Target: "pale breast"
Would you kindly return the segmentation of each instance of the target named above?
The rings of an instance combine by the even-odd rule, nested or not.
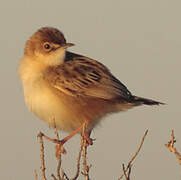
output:
[[[24,59],[21,63],[19,68],[19,72],[23,86],[25,99],[27,105],[30,110],[37,116],[41,119],[49,124],[50,126],[54,124],[54,120],[55,120],[57,127],[65,131],[72,131],[78,128],[86,121],[88,121],[90,126],[89,127],[90,129],[94,127],[100,120],[104,116],[108,113],[115,111],[112,107],[111,102],[98,98],[95,98],[87,96],[81,98],[76,96],[70,96],[55,88],[50,85],[44,78],[43,73],[44,68],[41,63],[40,65],[35,61],[31,61],[28,59]]]
[[[25,94],[25,100],[28,107],[30,111],[34,113],[36,115],[42,120],[46,122],[50,125],[52,125],[54,120],[55,120],[57,125],[60,129],[65,130],[65,131],[69,129],[69,127],[67,127],[67,119],[69,119],[68,114],[66,110],[66,107],[62,104],[60,99],[55,95],[57,94],[52,93],[50,89],[45,86],[43,86],[39,84],[39,87],[35,86],[28,89],[29,90],[25,89],[24,96]]]
[[[43,75],[43,71],[45,67],[41,64],[28,58],[29,57],[25,57],[20,61],[19,70],[18,68],[19,75],[23,85],[25,101],[30,111],[32,112],[42,120],[46,122],[50,125],[52,124],[54,120],[52,119],[55,119],[58,128],[59,128],[66,131],[70,131],[74,128],[71,127],[73,126],[72,123],[73,122],[70,117],[69,117],[71,113],[67,112],[67,107],[62,103],[61,98],[61,97],[56,95],[48,85],[46,81],[44,81]]]
[[[100,120],[100,119],[108,113],[112,112],[112,109],[111,109],[109,104],[103,100],[95,98],[84,98],[82,99],[69,96],[63,93],[53,89],[40,83],[38,83],[38,87],[36,86],[25,91],[25,100],[29,109],[36,115],[41,119],[46,122],[51,126],[54,124],[54,120],[55,120],[57,127],[61,129],[62,130],[70,132],[78,128],[86,121],[88,121],[90,126],[89,129],[92,129]]]

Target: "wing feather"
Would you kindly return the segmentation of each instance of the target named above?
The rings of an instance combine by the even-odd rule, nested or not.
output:
[[[82,56],[74,55],[76,56],[72,56],[72,60],[66,61],[63,64],[56,67],[52,67],[48,69],[45,76],[46,78],[53,87],[69,95],[74,96],[89,96],[101,98],[106,99],[114,99],[118,97],[120,98],[129,99],[131,95],[131,94],[126,87],[119,80],[115,78],[107,68],[102,64],[92,59]]]

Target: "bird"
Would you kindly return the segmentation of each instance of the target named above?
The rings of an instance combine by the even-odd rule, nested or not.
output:
[[[24,55],[20,61],[18,69],[19,76],[22,83],[25,102],[29,110],[42,120],[49,124],[50,127],[56,126],[59,129],[69,133],[69,135],[61,140],[62,145],[77,133],[83,134],[90,146],[94,142],[90,137],[91,132],[96,125],[108,114],[124,111],[140,105],[159,105],[164,103],[149,99],[136,96],[131,93],[126,86],[117,79],[106,66],[94,59],[68,51],[67,49],[75,45],[72,43],[67,43],[63,33],[55,27],[42,27],[35,32],[26,42],[24,50]],[[84,134],[83,132],[83,128],[85,128]]]

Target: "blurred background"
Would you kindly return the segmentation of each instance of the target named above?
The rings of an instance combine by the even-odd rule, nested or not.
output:
[[[28,111],[24,103],[22,88],[17,73],[17,68],[23,53],[25,42],[36,30],[43,26],[52,26],[62,30],[68,42],[77,44],[69,50],[79,53],[95,59],[108,66],[114,75],[124,83],[133,94],[144,97],[151,98],[167,103],[165,106],[153,107],[144,106],[135,108],[126,112],[107,116],[94,131],[92,135],[96,140],[93,146],[89,148],[88,158],[88,162],[93,165],[90,172],[91,179],[117,179],[122,172],[122,163],[126,164],[137,149],[141,139],[146,129],[150,129],[142,150],[136,160],[132,170],[132,179],[162,179],[166,180],[175,179],[181,179],[180,167],[174,155],[169,152],[164,145],[170,138],[171,130],[174,129],[177,141],[176,145],[177,149],[181,151],[180,93],[181,87],[180,79],[181,55],[181,13],[180,9],[181,5],[181,1],[175,0],[154,0],[150,1],[140,0],[135,1],[117,0],[112,1],[98,0],[87,1],[83,0],[70,1],[56,0],[52,1],[36,0],[18,0],[14,1],[6,0],[2,0],[0,8],[0,20],[1,24],[0,33],[1,50],[0,73],[1,90],[0,97],[1,116],[0,133],[0,167],[1,171],[0,175],[0,179],[12,180],[17,179],[34,179],[34,169],[39,170],[40,164],[39,150],[40,146],[36,136],[40,130],[48,135],[53,137],[53,130],[49,129],[47,125],[39,120]],[[64,170],[72,177],[75,173],[76,160],[79,149],[79,136],[77,135],[65,145],[67,151],[67,155],[63,157]],[[50,179],[50,173],[55,172],[56,162],[54,155],[54,146],[50,143],[46,142],[47,169],[48,179]],[[68,135],[64,132],[62,136]]]

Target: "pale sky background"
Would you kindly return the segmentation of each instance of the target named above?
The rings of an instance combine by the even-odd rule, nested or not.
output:
[[[39,170],[40,165],[39,150],[39,144],[36,138],[37,133],[41,130],[48,135],[52,135],[53,130],[49,130],[47,125],[39,120],[28,111],[24,103],[23,95],[21,85],[17,73],[17,69],[19,61],[23,54],[25,42],[37,29],[43,26],[52,26],[61,29],[64,33],[67,41],[77,44],[71,50],[78,53],[94,58],[109,67],[114,75],[124,83],[133,94],[162,101],[169,104],[165,106],[153,107],[144,106],[136,108],[127,112],[115,114],[107,117],[102,122],[100,126],[95,129],[92,135],[96,140],[93,146],[89,148],[89,161],[93,166],[90,173],[92,179],[106,180],[117,179],[122,171],[121,164],[128,162],[131,156],[137,149],[141,138],[147,128],[149,132],[141,153],[137,158],[132,171],[132,179],[139,180],[145,179],[149,180],[158,179],[168,180],[172,179],[176,180],[180,179],[181,175],[180,167],[174,155],[169,152],[164,145],[170,138],[171,129],[174,129],[177,141],[176,145],[177,149],[181,151],[181,128],[180,95],[181,85],[180,81],[181,61],[181,0],[114,0],[110,1],[102,0],[19,0],[12,1],[8,0],[1,0],[0,11],[0,20],[1,24],[0,33],[1,50],[0,75],[1,88],[0,99],[1,114],[0,137],[0,179],[9,180],[27,180],[34,179],[33,169]],[[75,174],[75,164],[79,147],[79,135],[70,141],[65,146],[68,152],[63,161],[65,171],[72,176]],[[47,159],[48,177],[55,170],[56,164],[53,151],[55,146],[47,142]]]

